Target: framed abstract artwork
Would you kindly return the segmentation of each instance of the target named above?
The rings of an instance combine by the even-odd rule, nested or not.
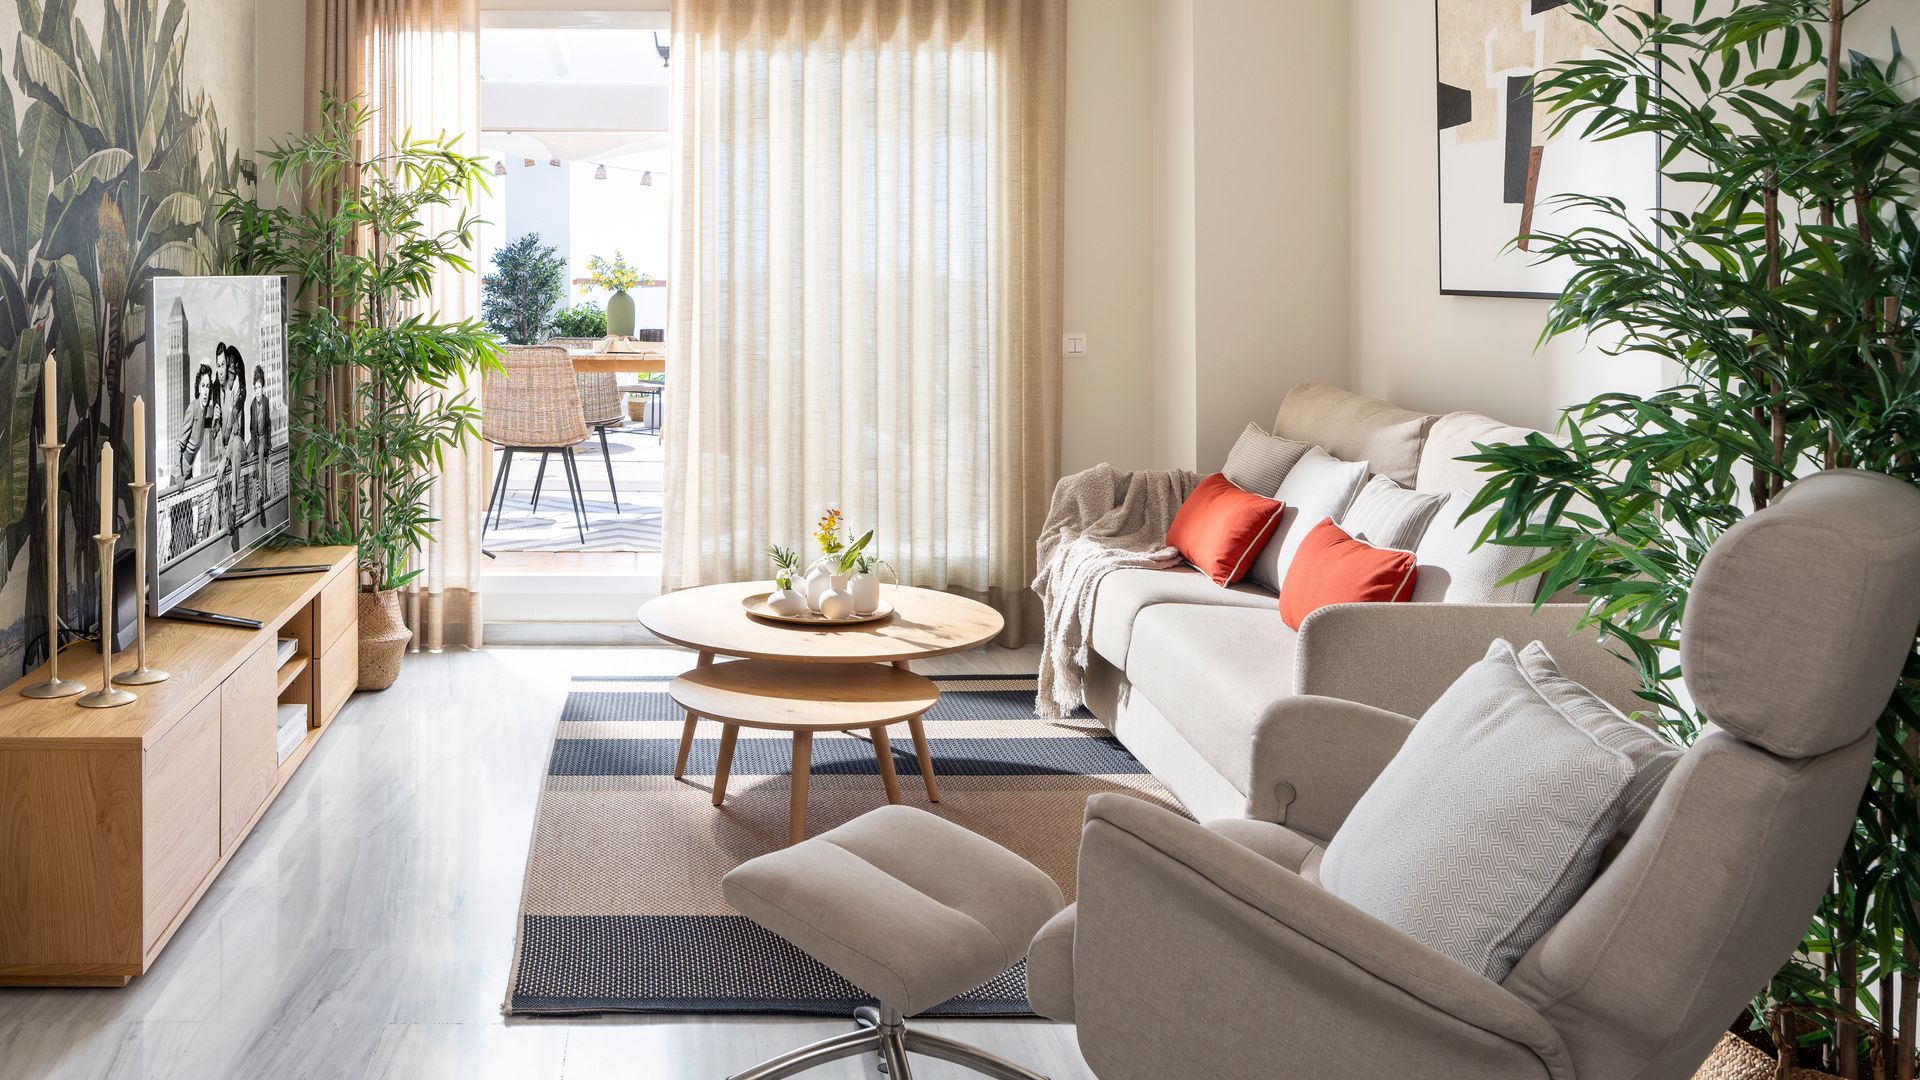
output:
[[[1530,85],[1536,72],[1588,54],[1605,44],[1598,31],[1575,18],[1566,0],[1436,0],[1439,278],[1441,294],[1557,298],[1571,276],[1572,267],[1562,261],[1549,262],[1513,243],[1521,235],[1533,231],[1565,233],[1595,219],[1591,212],[1555,205],[1558,194],[1614,196],[1650,223],[1659,200],[1658,140],[1651,133],[1606,141],[1582,140],[1576,125],[1549,138],[1550,113],[1534,101]],[[1614,6],[1656,11],[1658,0],[1632,0]]]

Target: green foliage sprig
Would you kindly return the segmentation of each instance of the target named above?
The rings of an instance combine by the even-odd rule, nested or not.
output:
[[[464,393],[470,375],[499,363],[500,343],[478,320],[447,321],[425,310],[438,273],[468,271],[478,219],[467,207],[486,184],[483,159],[462,154],[451,137],[401,137],[369,157],[357,151],[372,114],[362,103],[328,99],[319,129],[279,144],[263,156],[274,181],[299,185],[300,207],[266,207],[230,192],[221,211],[240,236],[236,268],[245,273],[290,273],[298,286],[290,325],[292,510],[312,544],[357,544],[362,568],[374,590],[399,588],[419,575],[413,557],[431,538],[431,494],[445,451],[477,434],[478,410]],[[435,215],[450,220],[444,228],[427,225]]]
[[[559,308],[554,314],[553,331],[555,336],[569,338],[602,338],[607,336],[606,312],[597,303],[584,302],[577,305]]]
[[[1519,446],[1483,446],[1469,458],[1493,474],[1472,509],[1494,508],[1487,539],[1547,551],[1516,577],[1545,572],[1542,597],[1571,586],[1590,601],[1589,619],[1638,665],[1649,710],[1682,742],[1696,738],[1704,721],[1678,695],[1677,639],[1694,575],[1710,544],[1754,508],[1766,506],[1794,477],[1828,467],[1868,469],[1920,483],[1920,341],[1915,334],[1920,241],[1913,194],[1920,171],[1920,103],[1896,36],[1885,62],[1842,48],[1845,26],[1870,0],[1742,0],[1712,17],[1698,1],[1685,19],[1589,0],[1573,0],[1575,16],[1601,30],[1607,43],[1597,55],[1563,64],[1534,81],[1535,98],[1553,111],[1552,127],[1603,140],[1652,131],[1663,141],[1662,174],[1693,207],[1659,211],[1650,223],[1615,199],[1569,198],[1599,223],[1528,238],[1531,251],[1573,264],[1574,272],[1541,337],[1590,333],[1608,353],[1657,355],[1683,374],[1678,384],[1649,397],[1608,393],[1564,413],[1564,444],[1533,436]],[[1861,1077],[1864,1061],[1913,1062],[1916,1032],[1891,1018],[1911,1015],[1920,959],[1920,829],[1914,781],[1920,745],[1920,654],[1915,654],[1879,722],[1878,752],[1853,832],[1830,890],[1796,955],[1755,998],[1777,1044],[1846,1077]]]

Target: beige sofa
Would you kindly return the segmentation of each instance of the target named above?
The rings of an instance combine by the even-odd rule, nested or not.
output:
[[[1364,740],[1373,713],[1418,717],[1498,636],[1519,643],[1537,639],[1548,643],[1564,672],[1624,710],[1639,708],[1634,671],[1586,632],[1572,636],[1583,605],[1461,602],[1339,605],[1318,610],[1295,632],[1280,619],[1276,595],[1246,581],[1225,590],[1189,567],[1173,570],[1121,570],[1105,576],[1096,592],[1086,693],[1088,708],[1201,820],[1243,816],[1302,827],[1288,812],[1306,777],[1293,775],[1289,747],[1312,746],[1318,739]],[[1472,413],[1421,414],[1335,388],[1307,383],[1290,392],[1276,419],[1274,434],[1318,445],[1339,459],[1369,462],[1372,471],[1418,491],[1474,491],[1485,477],[1457,459],[1482,444],[1520,441],[1528,432]],[[1389,724],[1381,751],[1390,757],[1399,740]]]

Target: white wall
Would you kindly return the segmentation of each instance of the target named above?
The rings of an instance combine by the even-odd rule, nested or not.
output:
[[[1548,301],[1439,295],[1434,67],[1435,29],[1432,4],[1411,5],[1405,0],[1351,0],[1346,87],[1350,104],[1351,207],[1350,322],[1354,389],[1424,411],[1474,410],[1510,423],[1552,427],[1560,407],[1610,389],[1649,391],[1663,385],[1657,360],[1613,359],[1568,337],[1534,348],[1549,308]]]

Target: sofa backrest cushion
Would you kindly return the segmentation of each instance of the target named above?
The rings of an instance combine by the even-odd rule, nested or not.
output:
[[[1486,508],[1462,521],[1461,516],[1473,498],[1467,492],[1455,492],[1442,504],[1414,549],[1419,570],[1413,598],[1414,602],[1489,603],[1533,603],[1543,579],[1537,574],[1510,584],[1502,584],[1505,579],[1546,553],[1540,549],[1514,547],[1490,542],[1475,546],[1493,513],[1493,508]]]
[[[1416,478],[1411,486],[1422,492],[1478,492],[1490,475],[1479,471],[1477,465],[1457,460],[1460,456],[1478,453],[1476,445],[1518,444],[1536,430],[1504,424],[1477,413],[1455,412],[1438,417],[1429,430],[1420,454]]]
[[[1167,544],[1179,551],[1184,558],[1224,588],[1246,576],[1256,555],[1265,547],[1280,522],[1282,504],[1276,500],[1238,489],[1221,474],[1212,474],[1199,483],[1174,516],[1167,535]]]
[[[1290,562],[1311,528],[1325,517],[1340,521],[1367,480],[1369,463],[1342,461],[1314,446],[1291,468],[1275,496],[1286,506],[1274,536],[1256,558],[1248,578],[1272,592],[1279,592]]]
[[[1372,470],[1404,486],[1413,487],[1425,440],[1436,416],[1416,412],[1324,384],[1305,383],[1294,386],[1283,401],[1276,418],[1274,435],[1316,445],[1342,460],[1369,462]]]
[[[1332,604],[1406,601],[1411,597],[1415,568],[1412,552],[1384,548],[1353,538],[1330,518],[1323,518],[1308,532],[1289,568],[1279,599],[1279,609],[1285,625],[1297,631],[1311,613]]]

